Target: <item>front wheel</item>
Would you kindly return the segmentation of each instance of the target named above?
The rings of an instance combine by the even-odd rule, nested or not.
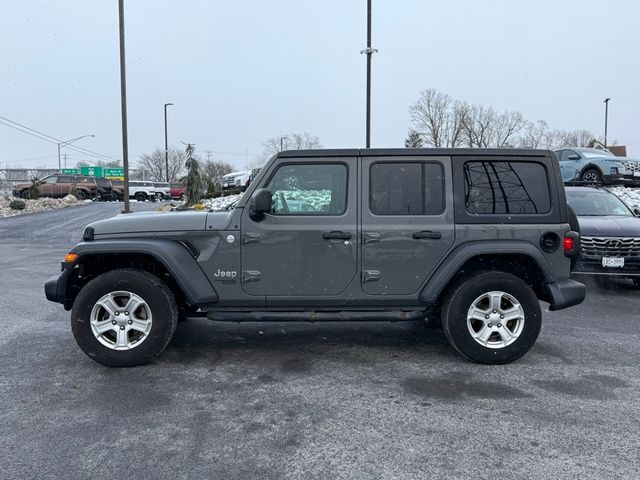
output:
[[[590,184],[598,186],[603,184],[603,178],[601,173],[598,169],[594,168],[590,168],[584,172],[581,177],[581,180]]]
[[[71,323],[73,334],[79,346],[86,355],[98,362],[110,367],[129,367],[145,364],[160,354],[166,347],[174,334],[178,318],[178,311],[173,293],[159,278],[145,271],[136,269],[116,269],[100,275],[83,287],[74,301],[71,317]]]
[[[160,202],[164,200],[164,195],[161,193],[157,192],[155,195],[156,199],[156,201]]]
[[[442,307],[442,321],[444,333],[454,348],[464,357],[474,362],[488,364],[504,364],[514,361],[529,351],[537,339],[541,326],[541,309],[535,294],[530,286],[514,275],[504,272],[485,272],[463,279],[455,284],[444,301]]]

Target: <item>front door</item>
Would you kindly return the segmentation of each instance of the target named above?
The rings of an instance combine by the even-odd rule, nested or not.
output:
[[[242,216],[242,285],[245,292],[250,295],[298,297],[303,296],[336,296],[345,291],[357,275],[357,207],[356,158],[306,158],[280,158],[272,164],[259,188],[267,188],[272,192],[273,209],[262,218],[251,218],[249,205],[245,207]]]
[[[450,157],[404,157],[364,157],[362,164],[362,242],[363,246],[361,279],[363,292],[373,295],[408,295],[415,294],[454,243],[454,222],[453,213]]]

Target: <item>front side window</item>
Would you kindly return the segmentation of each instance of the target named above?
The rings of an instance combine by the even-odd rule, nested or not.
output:
[[[271,179],[266,187],[272,193],[273,205],[272,213],[278,215],[342,215],[346,210],[347,174],[347,167],[342,164],[291,164],[280,166]]]
[[[444,180],[442,166],[436,163],[417,162],[407,163],[390,162],[386,163],[376,163],[371,166],[370,173],[370,212],[376,215],[436,215],[442,213],[444,205],[443,190],[443,184]]]
[[[57,177],[53,176],[50,176],[43,179],[43,182],[49,184],[53,184],[57,182]]]
[[[469,161],[464,164],[465,207],[470,214],[540,214],[549,213],[551,204],[546,168],[541,163],[531,162],[497,161]]]

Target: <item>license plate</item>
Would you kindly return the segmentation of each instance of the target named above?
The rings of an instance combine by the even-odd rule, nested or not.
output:
[[[634,177],[640,177],[640,171],[634,171],[633,174]]]
[[[624,267],[624,257],[603,257],[602,260],[602,266],[604,267],[608,267],[619,268]]]

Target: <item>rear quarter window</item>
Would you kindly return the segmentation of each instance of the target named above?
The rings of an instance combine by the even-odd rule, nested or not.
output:
[[[537,162],[487,160],[485,161],[467,161],[464,165],[464,202],[466,211],[470,214],[476,215],[507,214],[545,214],[551,210],[551,200],[549,188],[548,174],[545,166]]]

